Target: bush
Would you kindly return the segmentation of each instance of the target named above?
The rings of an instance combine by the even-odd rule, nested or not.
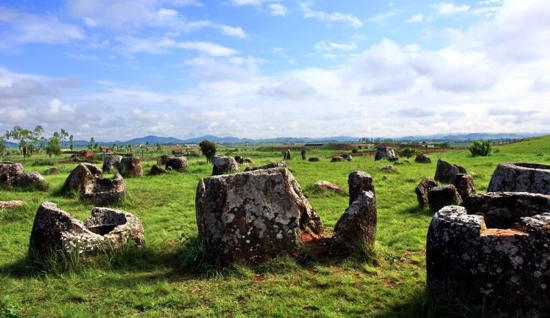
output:
[[[492,150],[492,145],[490,141],[480,141],[474,140],[472,144],[469,148],[470,152],[471,152],[472,156],[488,156],[491,154]]]

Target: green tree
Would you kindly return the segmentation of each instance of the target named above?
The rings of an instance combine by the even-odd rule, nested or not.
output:
[[[59,138],[55,136],[55,133],[53,137],[52,137],[48,140],[48,144],[45,149],[48,156],[51,157],[52,155],[59,156],[61,153],[61,147]]]
[[[416,154],[416,150],[412,148],[408,147],[406,147],[400,151],[401,155],[407,158],[407,159],[411,157]]]
[[[87,147],[89,150],[93,150],[94,146],[95,148],[96,142],[94,137],[91,137],[89,144],[88,143]]]
[[[206,159],[209,164],[212,160],[212,159],[216,153],[216,145],[213,143],[207,140],[203,140],[203,141],[199,143],[199,144],[201,151],[206,158]]]
[[[477,156],[490,156],[490,155],[492,151],[492,143],[489,141],[482,141],[474,140],[469,148],[469,150],[474,157]]]
[[[73,135],[70,135],[69,138],[70,146],[70,150],[72,151],[74,150]]]
[[[41,136],[44,130],[41,125],[37,125],[34,130],[25,129],[19,126],[15,126],[11,131],[7,131],[4,136],[6,139],[10,139],[15,140],[19,142],[19,147],[22,152],[24,160],[30,155],[38,149],[39,141],[41,140]]]
[[[156,143],[156,151],[160,153],[162,152],[162,148],[160,144],[158,143]]]
[[[5,138],[1,136],[0,137],[0,155],[4,154],[4,152],[5,152],[7,148],[5,142]]]

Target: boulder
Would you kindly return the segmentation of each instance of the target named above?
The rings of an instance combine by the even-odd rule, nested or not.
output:
[[[377,217],[376,199],[373,191],[363,191],[344,213],[335,226],[332,237],[329,254],[334,256],[345,257],[352,255],[357,252],[365,251],[365,248],[374,247],[376,237]]]
[[[391,165],[387,165],[380,168],[381,171],[393,172],[395,172],[398,170],[394,167],[396,166]]]
[[[102,170],[105,172],[110,172],[114,169],[117,169],[123,157],[119,155],[106,155],[103,159],[103,163]]]
[[[212,158],[213,170],[212,175],[220,175],[229,173],[237,171],[239,171],[239,167],[237,163],[234,158],[225,156],[215,156]]]
[[[457,174],[462,173],[467,174],[466,170],[463,167],[449,163],[438,158],[435,175],[434,180],[445,183],[452,183],[455,179]]]
[[[182,172],[187,170],[188,168],[188,161],[186,157],[167,157],[165,163],[165,167],[167,170],[169,166],[170,167],[174,170],[176,170]]]
[[[537,193],[517,192],[491,192],[481,195],[474,194],[465,198],[461,205],[465,207],[467,211],[483,211],[484,221],[492,227],[503,228],[508,228],[513,226],[510,220],[516,221],[522,217],[532,216],[536,214],[540,214],[546,212],[550,212],[550,195],[545,195]]]
[[[348,161],[352,161],[353,158],[352,155],[346,154],[342,156],[344,160]]]
[[[359,197],[363,192],[371,191],[375,195],[375,189],[373,180],[370,175],[363,171],[354,171],[348,175],[349,199],[349,205],[351,206]]]
[[[427,163],[425,164],[431,163],[431,159],[425,155],[424,154],[420,154],[415,157],[415,162],[420,163]]]
[[[344,158],[339,156],[336,156],[331,158],[331,162],[340,162],[344,161]]]
[[[307,152],[306,149],[302,149],[301,152],[301,156],[302,160],[306,160],[307,156]]]
[[[24,202],[20,200],[12,200],[8,201],[0,201],[0,210],[3,209],[14,209],[23,206]]]
[[[509,228],[493,228],[485,219],[486,211],[456,206],[447,206],[435,213],[428,230],[426,250],[427,285],[430,296],[443,302],[463,304],[474,310],[481,312],[488,317],[548,317],[550,310],[550,272],[548,246],[550,246],[550,213],[535,214],[523,217],[511,215],[505,223],[513,226]],[[477,196],[472,194],[467,200]]]
[[[287,149],[287,150],[283,152],[283,160],[291,160],[291,154],[289,149]]]
[[[17,179],[21,177],[24,173],[24,169],[22,165],[23,164],[11,162],[0,162],[0,187],[11,187],[15,186]]]
[[[124,156],[126,157],[122,157],[121,161],[118,163],[116,167],[119,173],[124,177],[139,177],[143,176],[143,173],[141,163],[141,159],[138,157],[128,157]]]
[[[121,175],[118,172],[113,179],[102,178],[102,170],[91,164],[87,163],[81,163],[69,174],[62,188],[62,193],[69,193],[75,191],[79,193],[80,199],[87,203],[97,205],[102,205],[119,204],[126,197],[127,193],[126,185]]]
[[[270,163],[266,165],[258,167],[247,167],[245,170],[245,172],[250,171],[254,171],[258,170],[265,169],[279,168],[286,167],[286,163],[282,162],[276,162],[274,163]]]
[[[96,208],[92,210],[92,217],[82,222],[74,218],[66,212],[60,209],[54,203],[43,202],[38,209],[34,221],[29,244],[29,254],[34,258],[50,258],[52,254],[58,255],[62,254],[90,256],[107,251],[120,249],[125,243],[130,242],[139,246],[144,244],[143,228],[140,221],[132,214],[122,211],[103,208]]]
[[[28,189],[45,190],[48,188],[48,183],[46,179],[38,172],[28,172],[30,173],[25,173],[19,177],[16,181],[16,187],[24,189]]]
[[[169,158],[169,156],[167,155],[160,155],[162,156],[158,157],[157,161],[157,165],[160,166],[165,166],[167,158]]]
[[[461,204],[462,200],[455,186],[451,184],[441,187],[434,187],[428,190],[428,200],[429,206],[432,211],[437,211],[445,206],[450,205]]]
[[[246,163],[253,164],[253,160],[250,158],[249,157],[245,157],[243,160],[245,164]]]
[[[103,171],[99,168],[92,164],[88,163],[81,163],[74,169],[73,169],[67,178],[62,188],[62,193],[68,193],[72,191],[79,191],[83,188],[89,183],[102,176]]]
[[[150,171],[149,174],[150,175],[158,175],[167,173],[167,170],[166,170],[155,164],[155,165],[152,166]]]
[[[233,263],[259,263],[283,254],[292,255],[298,252],[303,245],[301,235],[304,230],[320,236],[323,232],[323,226],[318,215],[303,195],[300,187],[289,170],[285,168],[272,168],[228,175],[214,176],[201,179],[198,184],[196,195],[196,216],[199,239],[205,243],[207,256],[219,266],[228,266]]]
[[[497,166],[492,176],[488,187],[487,192],[528,192],[546,194],[550,194],[550,165],[529,163],[502,163]]]
[[[327,181],[319,181],[314,184],[314,187],[327,191],[335,192],[336,193],[340,193],[344,192],[344,189],[341,187],[337,185]]]
[[[422,208],[429,206],[428,195],[429,190],[435,187],[439,187],[440,186],[438,182],[430,178],[426,178],[418,184],[415,190],[415,191],[419,205]]]
[[[453,182],[453,184],[456,188],[458,192],[463,200],[467,197],[471,195],[476,193],[475,190],[473,178],[471,175],[460,173],[458,173],[455,178]]]
[[[384,159],[389,159],[387,160],[394,161],[398,159],[392,147],[378,147],[375,154],[375,159],[376,161]]]
[[[318,162],[320,161],[319,157],[311,157],[307,160],[310,162]]]
[[[127,195],[127,188],[123,178],[118,172],[113,179],[105,178],[97,178],[85,184],[80,190],[80,199],[86,203],[99,206],[118,205],[124,200]]]

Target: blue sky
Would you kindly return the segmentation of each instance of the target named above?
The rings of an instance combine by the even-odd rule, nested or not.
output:
[[[30,129],[42,124],[46,137],[63,128],[77,139],[109,141],[125,140],[150,134],[183,138],[211,135],[262,138],[287,136],[312,137],[347,135],[360,137],[421,135],[439,133],[499,132],[550,133],[550,4],[545,0],[426,1],[286,0],[76,0],[58,1],[26,0],[4,1],[0,5],[0,131],[10,130],[16,125]]]

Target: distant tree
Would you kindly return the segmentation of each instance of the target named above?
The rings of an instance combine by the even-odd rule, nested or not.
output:
[[[482,141],[474,140],[469,148],[470,152],[471,152],[472,156],[490,156],[490,155],[492,151],[492,145],[490,141]]]
[[[73,139],[73,135],[70,135],[69,138],[70,146],[70,150],[73,151],[74,149]]]
[[[212,159],[216,153],[216,145],[213,143],[207,140],[203,140],[203,141],[199,143],[199,144],[201,151],[206,158],[206,159],[209,164],[212,160]]]
[[[7,131],[4,136],[6,139],[10,139],[15,140],[19,142],[19,148],[21,149],[24,160],[28,156],[35,152],[38,147],[41,137],[43,130],[42,126],[37,125],[33,131],[16,126],[10,131]]]
[[[61,147],[59,137],[58,139],[55,135],[54,137],[52,137],[48,140],[48,144],[45,149],[48,156],[51,157],[52,155],[59,156],[61,153]]]
[[[156,143],[156,151],[160,153],[161,151],[162,153],[162,148],[160,144],[158,143]]]
[[[408,147],[406,147],[400,151],[401,155],[407,158],[407,159],[411,157],[416,154],[416,150],[412,148]]]
[[[6,146],[4,137],[0,137],[0,155],[1,155],[5,152],[7,148]]]
[[[91,137],[89,144],[87,146],[88,149],[91,150],[94,148],[95,144],[96,144],[95,139],[94,137]]]

